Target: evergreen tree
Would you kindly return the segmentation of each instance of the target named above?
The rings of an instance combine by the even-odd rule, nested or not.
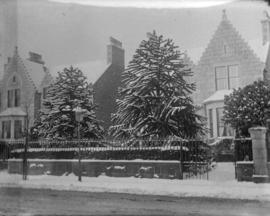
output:
[[[77,124],[75,117],[74,109],[79,106],[86,111],[80,127],[81,138],[90,138],[97,139],[102,137],[103,130],[95,116],[95,111],[96,107],[93,101],[93,90],[92,85],[87,82],[87,79],[79,69],[71,67],[69,68],[64,68],[62,72],[58,72],[58,75],[54,83],[48,88],[47,97],[43,103],[44,107],[41,111],[39,121],[34,125],[40,137],[47,138],[62,139],[69,140],[77,137]]]
[[[179,52],[171,39],[165,39],[162,35],[158,36],[155,31],[152,34],[148,33],[148,40],[143,40],[122,76],[122,86],[119,90],[120,98],[117,102],[118,108],[117,112],[112,117],[114,125],[110,127],[109,131],[114,137],[121,138],[148,138],[152,137],[159,138],[164,138],[173,135],[184,137],[194,137],[199,133],[203,132],[202,118],[195,113],[195,107],[191,98],[191,94],[195,89],[195,85],[188,83],[185,78],[192,75],[190,68],[184,62],[184,53]]]
[[[253,126],[260,126],[265,125],[265,114],[266,110],[270,108],[269,104],[270,98],[270,89],[264,81],[256,81],[252,84],[248,85],[243,88],[235,89],[229,96],[225,96],[224,105],[225,103],[224,110],[224,119],[225,123],[230,124],[236,131],[236,136],[249,136],[248,129]]]

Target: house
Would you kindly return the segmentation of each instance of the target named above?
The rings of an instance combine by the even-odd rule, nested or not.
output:
[[[4,66],[4,71],[0,86],[0,139],[19,139],[23,137],[23,132],[27,125],[32,126],[36,117],[41,107],[42,93],[43,88],[51,84],[52,78],[42,58],[42,56],[36,53],[30,52],[28,59],[22,59],[18,53],[18,49],[16,46],[13,57],[9,57],[7,62]]]
[[[194,70],[194,81],[197,87],[196,91],[193,95],[194,102],[201,107],[200,113],[207,118],[207,125],[211,132],[206,136],[210,139],[212,139],[223,136],[234,136],[234,131],[230,126],[224,124],[223,118],[224,96],[229,95],[232,91],[234,89],[248,85],[259,79],[265,78],[270,75],[263,69],[267,68],[270,72],[270,58],[268,50],[270,20],[267,16],[262,22],[263,28],[263,41],[260,39],[260,45],[253,46],[253,41],[249,41],[250,44],[245,41],[234,27],[228,18],[224,9],[223,11],[222,18],[212,38],[207,46]],[[265,60],[268,52],[268,61]],[[254,51],[252,47],[255,47]]]
[[[120,41],[110,36],[110,41],[107,47],[107,57],[106,61],[93,61],[74,63],[71,64],[72,66],[80,69],[87,78],[88,82],[93,84],[94,96],[94,101],[98,107],[96,111],[96,118],[102,121],[101,125],[102,125],[106,131],[112,123],[111,120],[111,114],[116,112],[116,100],[118,93],[118,89],[120,85],[121,81],[121,75],[124,70],[125,64],[125,54],[124,50]],[[69,67],[70,65],[61,65],[56,67],[52,68],[51,73],[56,77],[57,72],[62,70],[66,67]]]

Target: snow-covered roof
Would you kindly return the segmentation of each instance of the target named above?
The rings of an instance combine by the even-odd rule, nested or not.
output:
[[[29,60],[22,60],[24,65],[26,68],[27,72],[28,72],[30,77],[34,83],[34,85],[38,88],[40,85],[45,75],[44,66],[41,64],[33,62]]]
[[[11,107],[13,108],[8,108],[2,112],[0,114],[1,117],[10,116],[26,116],[26,113],[19,107]]]
[[[54,78],[57,76],[57,72],[61,71],[66,67],[70,67],[72,64],[72,66],[80,69],[87,78],[89,83],[95,83],[99,78],[105,71],[108,68],[109,64],[108,65],[106,61],[96,60],[98,61],[91,61],[85,62],[75,63],[68,65],[59,65],[51,68],[50,72]]]
[[[217,91],[205,100],[203,102],[204,104],[207,103],[219,101],[223,101],[224,100],[224,96],[226,95],[230,95],[228,94],[232,93],[232,90],[224,89],[225,90],[221,90]]]

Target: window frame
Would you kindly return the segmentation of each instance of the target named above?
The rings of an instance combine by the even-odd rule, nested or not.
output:
[[[215,66],[215,87],[216,91],[227,89],[232,89],[232,84],[231,79],[234,78],[238,78],[238,87],[239,85],[239,64],[229,64],[227,65],[223,65]],[[225,70],[226,77],[224,78],[218,78],[218,76],[217,69],[220,68],[225,68],[226,72]],[[237,76],[230,76],[230,68],[234,66],[237,66]],[[225,80],[225,81],[227,88],[219,89],[218,85],[218,81],[221,80]]]

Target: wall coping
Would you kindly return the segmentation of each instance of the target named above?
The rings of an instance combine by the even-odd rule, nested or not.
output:
[[[266,127],[259,126],[257,127],[253,127],[248,129],[249,133],[255,131],[261,131],[266,133],[267,129]]]
[[[254,164],[254,162],[252,161],[237,161],[236,164]]]
[[[91,162],[96,163],[94,162],[102,163],[106,162],[111,163],[148,163],[160,163],[171,164],[175,164],[175,163],[179,164],[180,162],[176,160],[169,161],[161,160],[144,160],[140,159],[130,160],[102,160],[86,159],[82,159],[81,162]],[[27,159],[28,162],[78,162],[78,159]],[[16,162],[16,161],[20,162],[24,159],[8,159],[8,162]]]

